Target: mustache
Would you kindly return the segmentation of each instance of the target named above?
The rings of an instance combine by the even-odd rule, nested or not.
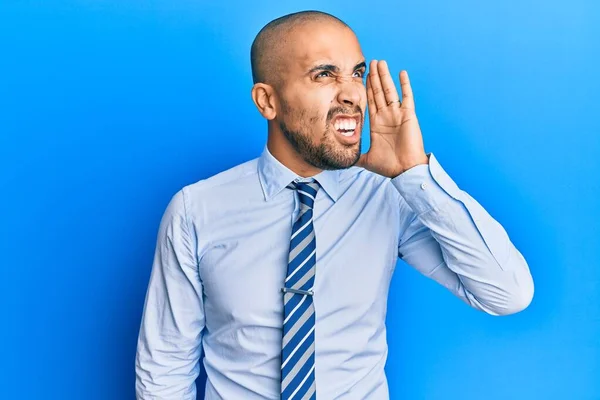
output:
[[[364,119],[363,112],[363,111],[358,104],[352,109],[350,109],[342,107],[335,107],[329,110],[328,115],[327,113],[326,123],[329,125],[332,119],[336,116],[341,114],[342,115],[349,115],[360,114],[360,118],[361,124]]]

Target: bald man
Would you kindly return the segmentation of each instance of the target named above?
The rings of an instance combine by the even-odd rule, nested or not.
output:
[[[184,187],[173,196],[161,221],[140,330],[136,360],[136,393],[138,399],[195,399],[199,362],[202,354],[207,375],[205,399],[389,399],[384,367],[388,353],[385,320],[388,289],[398,258],[447,289],[466,304],[491,315],[509,315],[525,309],[532,300],[534,288],[528,265],[501,225],[491,217],[479,203],[456,185],[431,152],[425,153],[408,74],[401,70],[399,94],[385,61],[371,60],[368,66],[356,36],[344,22],[326,13],[310,11],[287,15],[270,22],[258,34],[251,47],[253,104],[267,121],[268,139],[261,156],[215,175]],[[361,155],[361,135],[368,110],[371,148]]]

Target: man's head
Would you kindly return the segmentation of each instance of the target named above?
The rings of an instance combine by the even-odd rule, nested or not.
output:
[[[308,173],[316,170],[348,168],[358,161],[361,151],[360,140],[366,104],[366,91],[363,78],[366,70],[365,60],[355,34],[344,22],[328,14],[316,11],[305,11],[284,16],[268,23],[256,36],[251,49],[252,74],[254,82],[252,97],[261,114],[269,121],[269,147],[272,153],[291,168]]]

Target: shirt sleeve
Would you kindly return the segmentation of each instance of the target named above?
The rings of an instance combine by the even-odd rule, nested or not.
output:
[[[195,243],[191,234],[186,216],[184,188],[175,194],[168,205],[160,223],[153,263],[145,300],[138,340],[135,365],[136,377],[136,399],[186,400],[196,400],[196,389],[195,380],[199,373],[199,361],[202,351],[201,342],[205,321],[203,306],[203,294],[195,254]]]
[[[408,218],[403,214],[398,247],[399,257],[426,276],[438,282],[472,307],[492,315],[506,315],[518,312],[526,308],[532,300],[534,291],[533,280],[525,259],[512,243],[503,227],[471,196],[459,188],[439,164],[433,153],[428,153],[429,164],[416,165],[390,181],[401,195]]]

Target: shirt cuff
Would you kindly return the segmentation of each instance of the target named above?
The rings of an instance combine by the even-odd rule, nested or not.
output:
[[[429,164],[419,164],[407,170],[396,177],[391,179],[391,182],[412,209],[418,215],[427,212],[433,209],[439,209],[451,199],[460,200],[460,190],[456,184],[445,171],[439,163],[433,153],[427,153],[429,160]]]

